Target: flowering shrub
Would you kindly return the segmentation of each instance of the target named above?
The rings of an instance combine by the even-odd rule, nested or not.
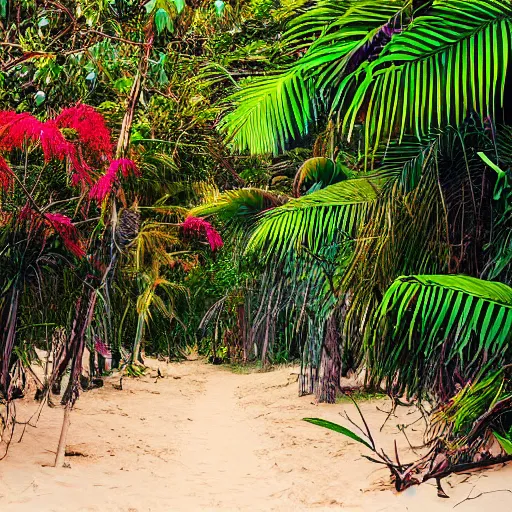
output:
[[[42,122],[29,113],[18,113],[11,111],[0,111],[0,152],[6,154],[16,150],[28,150],[31,144],[40,146],[44,156],[45,163],[55,160],[68,162],[71,173],[71,186],[81,185],[83,193],[88,191],[88,198],[100,204],[112,191],[121,174],[125,179],[131,174],[139,177],[140,173],[134,162],[125,158],[112,160],[113,148],[110,132],[102,115],[89,105],[79,104],[63,110],[56,118]],[[65,247],[75,256],[82,258],[85,254],[85,245],[71,219],[61,213],[46,213],[41,215],[38,209],[30,208],[27,203],[19,212],[19,221],[29,218],[41,228],[41,222],[51,231],[59,235]],[[0,189],[9,192],[17,178],[4,157],[0,154]],[[106,168],[106,171],[95,183],[93,169]]]
[[[60,235],[64,245],[71,253],[80,258],[85,256],[84,244],[80,237],[78,230],[72,223],[70,218],[59,213],[46,213],[44,215],[45,219],[54,230],[54,231]]]
[[[89,195],[90,199],[94,199],[100,204],[112,190],[114,185],[118,178],[119,170],[126,179],[130,173],[136,176],[140,176],[140,172],[134,162],[125,158],[121,159],[113,160],[105,174],[101,177],[91,189]]]
[[[217,230],[207,221],[201,218],[190,216],[182,223],[182,228],[184,233],[198,236],[202,235],[206,235],[209,244],[212,251],[216,251],[224,245],[221,237]]]

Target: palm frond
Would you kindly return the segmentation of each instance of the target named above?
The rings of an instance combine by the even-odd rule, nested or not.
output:
[[[295,177],[293,185],[293,190],[296,197],[298,197],[303,186],[307,188],[311,187],[309,192],[315,191],[348,178],[350,174],[349,170],[343,165],[328,158],[322,157],[316,157],[306,160],[300,167]]]
[[[190,216],[204,217],[205,216],[214,215],[220,220],[228,223],[237,220],[245,223],[253,221],[257,215],[264,211],[284,204],[288,199],[284,196],[279,195],[267,190],[255,188],[243,188],[241,189],[229,190],[213,198],[213,200],[192,209],[188,212]]]
[[[451,436],[458,437],[458,445],[465,443],[465,438],[472,428],[476,419],[493,407],[496,402],[508,398],[512,395],[507,389],[504,371],[501,369],[481,379],[467,385],[456,394],[447,404],[443,406],[433,414],[432,423],[433,430],[436,431],[449,429]]]
[[[304,79],[303,70],[297,66],[277,75],[246,82],[244,88],[232,95],[229,100],[237,104],[237,108],[224,118],[220,129],[225,132],[228,140],[238,149],[242,151],[247,149],[253,154],[278,153],[280,149],[285,149],[288,140],[303,137],[308,133],[310,125],[316,117],[317,103],[311,83]]]
[[[257,251],[266,258],[271,255],[277,259],[281,259],[290,252],[299,252],[305,247],[312,253],[318,253],[321,248],[336,243],[341,236],[353,236],[364,219],[370,205],[376,201],[382,184],[380,180],[371,180],[366,178],[343,181],[289,202],[264,214],[248,242],[247,251]]]
[[[344,79],[333,102],[332,111],[339,111],[343,127],[349,139],[363,112],[365,119],[365,137],[368,147],[377,147],[380,141],[394,137],[400,139],[409,132],[420,139],[437,127],[460,124],[473,110],[483,119],[488,116],[494,119],[496,112],[503,104],[506,77],[512,38],[512,6],[509,1],[493,0],[436,0],[427,14],[416,18],[400,33],[395,34],[377,59],[358,69]]]
[[[492,282],[462,275],[417,275],[397,278],[387,291],[375,315],[368,341],[370,374],[373,381],[378,382],[385,378],[390,390],[423,396],[431,392],[443,396],[452,396],[454,389],[447,389],[450,383],[455,384],[457,375],[462,386],[484,369],[497,368],[506,359],[510,360],[512,349],[512,288],[499,282]]]
[[[237,150],[248,150],[253,154],[277,153],[285,149],[289,140],[297,140],[307,135],[311,124],[315,122],[323,106],[330,103],[333,88],[338,86],[350,66],[357,67],[366,57],[381,30],[393,20],[407,3],[402,1],[392,2],[380,0],[353,2],[347,10],[341,7],[342,15],[327,27],[296,65],[279,74],[246,82],[241,90],[233,94],[229,100],[236,104],[236,108],[222,120],[221,129]],[[302,19],[303,29],[294,29],[292,38],[298,39],[308,31],[316,32],[325,18],[331,20],[335,11],[328,12],[323,8],[307,12]]]

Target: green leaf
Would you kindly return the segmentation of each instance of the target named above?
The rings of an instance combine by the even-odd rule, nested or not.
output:
[[[155,9],[156,5],[156,0],[151,0],[147,3],[146,3],[144,7],[145,7],[147,13],[149,14]]]
[[[493,432],[494,435],[498,441],[502,448],[506,453],[508,455],[512,455],[512,440],[504,437],[495,432]]]
[[[162,8],[159,8],[156,12],[154,17],[155,25],[157,29],[158,34],[159,34],[167,27],[170,20],[169,16],[166,10]]]
[[[114,82],[113,87],[117,90],[122,93],[128,93],[130,90],[133,84],[133,79],[128,77],[123,77],[118,79]]]
[[[38,22],[38,27],[41,28],[45,27],[45,26],[49,25],[49,21],[48,18],[44,17],[42,17]]]
[[[225,7],[225,2],[222,0],[215,0],[214,4],[216,12],[217,15],[220,16],[223,14]]]
[[[272,257],[276,260],[293,257],[305,248],[316,254],[321,249],[349,236],[355,236],[370,207],[377,201],[382,184],[382,180],[366,178],[351,179],[345,180],[291,201],[281,206],[264,213],[260,221],[252,234],[247,246],[246,252],[257,251],[264,260]]]
[[[46,98],[46,94],[42,91],[37,91],[35,95],[34,96],[34,101],[35,99],[36,106],[40,106],[45,100]]]
[[[300,195],[302,186],[314,188],[309,188],[309,192],[320,189],[348,178],[349,170],[344,166],[330,159],[323,157],[314,157],[305,161],[300,168],[295,177],[293,188],[296,196]]]
[[[178,14],[180,14],[183,10],[185,6],[185,1],[183,0],[173,0],[174,3]]]
[[[317,418],[303,418],[304,421],[311,423],[315,425],[320,426],[339,433],[344,435],[350,438],[355,441],[360,443],[367,447],[371,450],[373,450],[370,444],[352,431],[342,426],[335,423]]]
[[[403,276],[395,280],[384,296],[380,306],[375,313],[365,341],[369,356],[368,371],[373,383],[385,381],[389,383],[399,382],[395,392],[407,392],[409,396],[416,395],[421,397],[430,392],[436,393],[439,389],[438,376],[447,368],[457,368],[464,379],[470,380],[472,373],[483,368],[487,360],[492,361],[492,367],[485,370],[500,368],[510,360],[512,349],[510,327],[512,323],[512,288],[503,283],[484,280],[462,275],[418,275],[414,276]]]

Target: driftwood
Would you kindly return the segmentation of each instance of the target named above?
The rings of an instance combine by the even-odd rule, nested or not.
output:
[[[456,450],[448,450],[441,438],[437,439],[432,449],[424,456],[414,463],[401,464],[396,442],[394,455],[395,460],[391,459],[384,451],[377,448],[369,427],[357,403],[353,400],[364,427],[360,427],[345,414],[345,418],[361,432],[368,440],[367,444],[373,452],[373,456],[362,455],[372,462],[387,466],[393,478],[396,490],[400,492],[408,488],[435,479],[437,484],[438,496],[445,498],[449,497],[442,488],[440,481],[450,475],[473,471],[512,461],[512,456],[503,452],[494,456],[486,449],[482,440],[490,437],[486,427],[491,422],[491,416],[495,419],[497,414],[510,410],[512,400],[508,398],[495,404],[493,408],[475,421],[471,432],[472,442],[467,438],[464,446]]]

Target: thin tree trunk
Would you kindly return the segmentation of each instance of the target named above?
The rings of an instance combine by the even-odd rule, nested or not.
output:
[[[144,316],[139,314],[138,321],[136,335],[132,352],[131,363],[134,364],[138,362],[140,357],[140,351],[141,343],[144,331]]]
[[[10,400],[9,391],[9,374],[11,358],[12,353],[16,337],[16,330],[18,315],[18,310],[20,295],[19,289],[15,286],[11,299],[8,315],[5,326],[7,328],[5,334],[5,340],[2,348],[1,361],[2,365],[1,370],[1,377],[0,384],[7,400]]]
[[[70,424],[70,414],[72,406],[70,401],[65,407],[64,412],[63,420],[59,442],[57,451],[55,461],[54,467],[63,467],[64,465],[66,444],[68,432]]]
[[[335,403],[337,389],[339,388],[342,368],[341,362],[340,343],[340,335],[337,323],[337,314],[332,314],[327,321],[326,331],[324,341],[322,348],[320,367],[316,392],[318,402]]]
[[[140,61],[138,70],[132,85],[126,113],[123,120],[116,151],[116,157],[119,158],[124,155],[129,145],[130,134],[136,107],[138,103],[143,85],[147,74],[150,54],[153,45],[154,37],[152,30],[146,37],[144,49]]]

